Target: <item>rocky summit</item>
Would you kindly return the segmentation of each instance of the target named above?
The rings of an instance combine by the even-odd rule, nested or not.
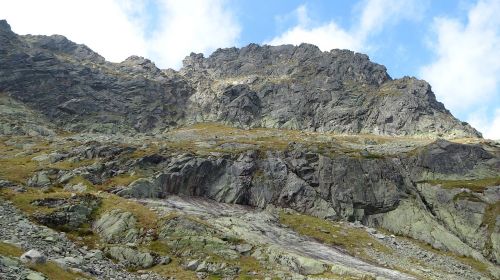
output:
[[[385,67],[374,63],[365,55],[345,50],[320,51],[316,46],[304,44],[297,47],[289,45],[273,47],[252,44],[244,48],[219,49],[206,59],[200,54],[192,54],[186,58],[180,71],[160,70],[150,60],[133,56],[120,63],[111,63],[85,46],[76,44],[61,36],[17,36],[4,20],[0,25],[0,91],[6,97],[22,103],[38,113],[51,124],[68,131],[112,133],[161,132],[181,126],[202,122],[217,122],[241,128],[275,128],[355,134],[400,135],[454,137],[479,137],[479,133],[467,124],[455,119],[436,98],[426,82],[409,77],[393,80],[387,73]]]
[[[427,82],[410,77],[392,79],[384,66],[371,62],[366,55],[346,50],[323,52],[313,45],[258,46],[254,43],[242,48],[219,49],[208,57],[193,53],[185,58],[181,70],[160,69],[149,59],[133,56],[120,63],[111,63],[93,51],[62,36],[16,35],[5,20],[0,22],[0,279],[496,279],[500,279],[500,142],[485,139],[467,123],[457,120],[436,98]]]

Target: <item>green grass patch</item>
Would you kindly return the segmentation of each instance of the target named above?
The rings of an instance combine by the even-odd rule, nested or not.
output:
[[[490,235],[493,233],[496,223],[496,219],[499,214],[500,216],[500,201],[497,201],[496,203],[488,205],[488,206],[485,211],[483,218],[482,224],[487,226],[488,231]]]
[[[460,192],[453,197],[453,201],[456,202],[460,200],[466,200],[476,202],[482,202],[482,200],[473,193],[465,192]]]
[[[106,190],[112,187],[119,186],[127,186],[134,181],[142,177],[138,174],[132,175],[125,173],[127,174],[122,174],[112,177],[108,179],[100,185],[97,185],[96,188],[100,190]]]
[[[49,279],[54,280],[70,280],[89,279],[93,279],[79,273],[75,273],[70,271],[68,271],[60,267],[56,264],[50,261],[44,264],[39,264],[32,266],[30,266],[30,268],[43,274],[47,276]]]
[[[406,237],[400,237],[410,241],[416,244],[423,249],[434,253],[439,255],[444,256],[450,257],[464,264],[468,265],[477,271],[485,275],[489,275],[489,269],[488,265],[484,263],[467,256],[460,256],[452,252],[448,251],[442,251],[434,248],[430,245],[421,241]]]
[[[24,184],[33,174],[33,173],[39,169],[39,166],[37,162],[30,160],[36,155],[26,155],[20,156],[16,155],[4,154],[4,156],[0,158],[0,178],[2,178],[14,182]],[[0,148],[0,152],[3,153],[3,152]]]
[[[341,247],[351,254],[369,261],[374,261],[369,256],[366,250],[368,242],[372,244],[371,248],[387,254],[392,254],[393,250],[381,243],[364,230],[363,229],[347,227],[341,224],[335,223],[319,218],[301,214],[289,214],[282,212],[280,215],[280,219],[281,223],[288,226],[292,229],[300,234],[311,237],[326,244]]]
[[[4,189],[0,191],[0,195],[6,199],[11,201],[16,207],[24,212],[29,215],[36,213],[50,213],[56,209],[43,206],[36,206],[31,203],[35,200],[43,199],[48,198],[69,198],[72,193],[63,191],[53,192],[45,192],[39,189],[32,188],[28,188],[27,192],[19,193],[14,191],[10,189]]]
[[[321,274],[308,276],[308,279],[316,279],[343,280],[374,280],[377,278],[370,276],[367,275],[363,276],[359,276],[344,274],[340,274],[329,271]]]
[[[181,264],[179,259],[175,258],[167,265],[158,265],[148,269],[148,270],[159,274],[160,275],[170,278],[174,278],[178,280],[189,280],[196,279],[198,278],[195,272],[184,269]]]
[[[261,279],[262,277],[266,275],[266,271],[262,266],[258,260],[251,256],[241,256],[240,258],[235,264],[240,266],[240,273],[237,279],[243,280],[244,279],[255,279],[256,275],[250,274],[252,272],[257,272]]]
[[[500,177],[496,177],[492,178],[487,178],[471,180],[429,180],[418,182],[421,183],[428,183],[434,185],[439,185],[443,188],[449,189],[458,188],[466,188],[470,190],[475,192],[482,193],[487,187],[496,186],[500,185]]]
[[[22,249],[14,245],[2,242],[0,242],[0,255],[16,258],[21,256],[24,252]]]
[[[162,256],[171,256],[172,254],[172,252],[169,247],[166,241],[160,240],[156,240],[148,243],[145,247],[148,250],[156,253]]]
[[[64,160],[53,163],[48,165],[48,167],[49,167],[62,170],[71,170],[85,166],[91,165],[91,164],[95,163],[95,159],[84,159],[86,160],[82,160],[74,162],[68,160]]]
[[[490,254],[492,254],[493,250],[492,235],[496,227],[496,219],[499,214],[500,216],[500,202],[496,202],[496,203],[488,205],[488,206],[485,211],[483,218],[482,225],[486,226],[488,234],[488,237],[485,246],[484,246],[486,251]]]

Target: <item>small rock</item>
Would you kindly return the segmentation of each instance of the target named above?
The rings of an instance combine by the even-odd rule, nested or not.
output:
[[[32,272],[28,274],[25,279],[28,280],[46,280],[47,278],[41,274],[37,272]]]
[[[373,235],[375,236],[373,237],[376,237],[378,239],[385,239],[386,236],[383,234],[378,233]]]
[[[167,256],[164,256],[160,258],[158,262],[159,265],[165,265],[170,263],[171,262],[171,258]]]
[[[351,223],[351,227],[352,226],[355,228],[361,228],[365,227],[358,221],[353,222],[355,223]]]
[[[129,267],[142,268],[148,268],[154,265],[154,257],[150,253],[146,252],[141,252],[128,247],[115,246],[108,248],[107,252],[113,259],[117,260],[125,265]]]
[[[43,240],[50,242],[55,242],[56,241],[54,237],[53,236],[49,236],[47,237]]]
[[[66,263],[74,265],[78,265],[82,264],[83,260],[81,257],[65,257],[64,259]]]
[[[241,254],[243,254],[247,253],[253,249],[253,246],[249,244],[240,244],[236,246],[236,250]]]
[[[198,267],[200,262],[198,261],[200,260],[193,260],[187,263],[189,264],[186,265],[186,269],[194,271],[196,271]]]
[[[85,255],[86,260],[87,259],[91,259],[102,260],[104,257],[104,255],[102,251],[100,250],[93,250],[91,251]]]
[[[24,263],[42,264],[46,262],[46,257],[40,252],[36,250],[32,249],[24,253],[20,258],[20,260]]]
[[[80,193],[87,191],[87,186],[82,183],[77,183],[79,184],[67,184],[64,186],[64,190],[71,192],[75,192]]]
[[[51,183],[49,176],[47,171],[41,171],[37,173],[34,176],[28,180],[28,186],[33,187],[41,187],[41,188],[49,186]]]

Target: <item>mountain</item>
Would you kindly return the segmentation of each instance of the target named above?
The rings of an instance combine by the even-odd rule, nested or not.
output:
[[[178,71],[158,69],[150,60],[133,56],[120,63],[106,62],[102,57],[85,46],[76,44],[61,36],[17,36],[6,22],[0,23],[0,54],[0,91],[43,115],[57,126],[69,131],[124,132],[132,133],[160,131],[198,122],[218,122],[242,128],[264,127],[353,134],[364,133],[387,135],[413,135],[451,137],[480,137],[479,132],[455,118],[437,100],[426,82],[408,77],[394,80],[388,75],[384,66],[372,63],[366,55],[344,50],[321,51],[313,45],[303,44],[297,47],[289,45],[275,47],[252,44],[243,48],[219,49],[206,59],[200,54],[192,54],[184,60],[184,66]]]
[[[132,56],[120,63],[111,63],[87,47],[75,43],[62,36],[16,35],[5,20],[0,22],[0,279],[387,279],[500,279],[500,143],[485,139],[467,123],[457,120],[435,97],[428,83],[411,77],[392,79],[382,65],[371,62],[367,56],[347,50],[321,51],[313,45],[258,46],[254,43],[242,48],[219,49],[208,57],[193,53],[185,58],[181,70],[159,69],[148,59]]]

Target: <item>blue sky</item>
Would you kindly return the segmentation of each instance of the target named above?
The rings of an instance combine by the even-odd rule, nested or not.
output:
[[[76,42],[86,44],[109,60],[118,62],[133,54],[149,57],[161,68],[171,67],[177,69],[182,65],[182,59],[192,51],[208,55],[219,47],[244,46],[250,43],[269,44],[273,45],[286,43],[297,44],[304,42],[315,44],[325,51],[335,48],[346,48],[368,54],[373,61],[384,64],[394,79],[407,75],[424,79],[430,82],[438,99],[459,118],[469,122],[489,138],[500,139],[500,16],[500,0],[359,0],[355,1],[311,0],[120,0],[48,0],[44,1],[28,0],[2,0],[0,4],[0,18],[6,18],[15,32],[22,34],[62,34]]]

